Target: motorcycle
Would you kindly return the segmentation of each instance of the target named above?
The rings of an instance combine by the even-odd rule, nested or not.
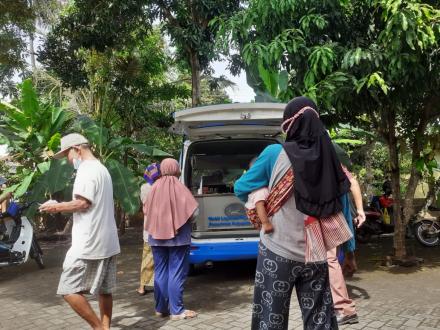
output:
[[[427,247],[432,247],[440,245],[440,208],[428,207],[428,212],[422,212],[417,215],[415,221],[414,228],[415,236],[419,243]]]
[[[361,243],[366,243],[370,241],[372,235],[377,235],[388,234],[394,232],[394,226],[391,224],[386,224],[383,220],[383,214],[378,210],[374,208],[370,207],[365,210],[366,220],[360,227],[356,229],[356,240]]]
[[[44,269],[43,256],[43,252],[36,239],[31,221],[23,214],[25,210],[35,203],[28,203],[21,206],[15,202],[11,202],[6,212],[0,214],[0,267],[6,266],[19,265],[25,263],[30,257],[34,259],[40,269]]]
[[[370,206],[365,209],[366,220],[360,227],[356,229],[356,240],[360,243],[366,243],[370,241],[373,235],[379,236],[385,234],[390,234],[394,233],[394,225],[392,221],[388,221],[388,222],[384,220],[384,212],[376,205],[378,205],[374,198],[373,199]],[[406,237],[413,237],[413,223],[412,221],[406,225]]]

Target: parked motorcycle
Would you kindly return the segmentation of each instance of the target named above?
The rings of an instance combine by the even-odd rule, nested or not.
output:
[[[21,206],[15,202],[11,202],[6,212],[0,214],[0,267],[6,266],[19,265],[25,263],[30,257],[34,259],[40,269],[44,268],[43,258],[42,257],[43,253],[35,237],[32,224],[28,218],[23,215],[24,211],[30,207],[33,203],[28,203]]]
[[[373,235],[378,235],[392,233],[394,232],[394,226],[391,224],[387,224],[383,221],[382,214],[379,210],[374,208],[370,207],[365,210],[366,219],[364,223],[360,227],[356,229],[356,240],[361,243],[368,243]]]
[[[380,209],[375,208],[373,205],[365,209],[366,220],[360,227],[356,229],[356,240],[360,243],[366,243],[370,241],[373,235],[377,236],[385,234],[390,234],[394,232],[394,225],[392,221],[388,223],[384,220],[383,213]],[[413,227],[414,225],[412,220],[406,227],[406,237],[414,237],[413,231],[414,233]]]
[[[429,247],[440,245],[440,209],[438,208],[429,207],[427,212],[422,212],[417,215],[415,220],[414,229],[416,239],[423,245]]]

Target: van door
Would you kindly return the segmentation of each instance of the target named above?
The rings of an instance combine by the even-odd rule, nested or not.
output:
[[[239,104],[226,104],[201,107],[179,111],[174,114],[175,122],[170,130],[174,133],[184,135],[188,139],[192,141],[197,141],[202,139],[223,138],[258,137],[277,136],[280,132],[280,126],[283,116],[285,104],[277,103],[241,103]]]
[[[183,174],[184,183],[192,192],[199,204],[199,213],[194,224],[193,237],[198,238],[223,238],[256,236],[257,232],[253,228],[247,218],[244,205],[234,194],[234,184],[249,167],[250,161],[260,153],[268,145],[279,142],[275,139],[256,139],[220,139],[194,142],[189,145],[185,161],[185,170]]]
[[[199,204],[199,213],[193,226],[193,238],[225,238],[256,237],[258,233],[252,226],[246,216],[244,205],[234,194],[233,190],[234,182],[249,168],[249,162],[267,146],[274,143],[279,143],[280,128],[285,104],[269,103],[250,103],[248,104],[232,104],[203,107],[180,111],[175,114],[175,123],[172,128],[173,132],[184,135],[187,139],[184,144],[182,158],[182,180],[192,192]]]

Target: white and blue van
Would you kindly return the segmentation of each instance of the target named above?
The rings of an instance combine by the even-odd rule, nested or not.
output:
[[[182,172],[181,180],[192,192],[199,204],[199,213],[193,224],[190,263],[194,265],[201,264],[210,265],[214,262],[221,261],[253,259],[257,257],[259,234],[252,226],[246,216],[244,205],[233,193],[234,182],[248,169],[250,161],[268,145],[280,142],[281,125],[285,104],[275,103],[234,103],[199,107],[175,112],[175,122],[171,129],[175,133],[183,135],[184,139],[180,160]]]

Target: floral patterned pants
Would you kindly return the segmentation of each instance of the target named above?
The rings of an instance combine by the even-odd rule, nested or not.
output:
[[[338,329],[329,283],[328,266],[326,262],[320,263],[307,264],[287,259],[277,255],[260,243],[255,280],[252,322],[252,330],[288,329],[288,324],[290,301],[293,288],[295,288],[301,310],[305,330],[334,330]]]

